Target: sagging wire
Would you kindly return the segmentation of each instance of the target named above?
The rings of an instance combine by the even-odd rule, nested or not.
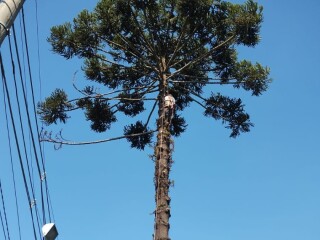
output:
[[[46,173],[44,159],[44,155],[41,143],[40,142],[40,134],[38,121],[36,113],[35,95],[34,92],[33,78],[31,72],[31,65],[30,61],[29,50],[26,32],[26,27],[25,20],[24,9],[23,6],[21,11],[22,15],[22,19],[24,32],[24,37],[26,53],[27,59],[29,76],[32,99],[33,110],[36,127],[37,137],[38,146],[40,150],[40,154],[42,166],[42,168],[40,171],[40,166],[38,158],[36,154],[36,160],[40,178],[41,179],[42,174]],[[44,183],[45,187],[46,197],[47,201],[46,201],[48,212],[50,222],[51,220],[51,213],[49,203],[50,203],[49,198],[50,195],[47,180],[47,178],[44,178],[41,182],[41,189],[42,187],[42,183]],[[46,221],[44,220],[46,220],[45,213],[43,213],[43,218],[45,224]],[[32,135],[32,142],[34,142],[34,135]],[[42,198],[42,203],[44,203],[44,201]],[[43,209],[44,211],[44,207],[43,205]],[[51,209],[52,211],[52,207],[51,205]],[[34,147],[35,149],[35,144]],[[41,172],[42,169],[42,173]]]
[[[18,91],[16,75],[15,68],[15,64],[13,58],[13,54],[11,42],[11,38],[9,36],[9,45],[11,61],[12,65],[12,69],[14,81],[15,95],[17,104],[19,119],[20,127],[22,138],[24,152],[26,159],[27,166],[30,184],[32,192],[33,197],[34,199],[35,193],[34,188],[34,184],[32,180],[30,168],[30,164],[29,157],[28,157],[26,144],[24,128],[22,124],[22,119],[21,108]],[[20,76],[21,76],[20,62],[18,60],[19,64]]]
[[[25,155],[27,163],[27,166],[30,184],[31,185],[32,201],[33,202],[35,203],[35,192],[30,170],[30,166],[27,153],[26,150],[26,146],[24,133],[22,123],[21,110],[19,98],[18,96],[17,81],[15,69],[15,65],[13,57],[13,52],[11,40],[11,36],[9,36],[9,47],[11,60],[14,83],[15,87],[16,99],[18,105],[18,109],[20,124],[22,135],[23,144],[25,151]],[[34,154],[37,160],[37,152],[36,152],[33,134],[28,106],[26,99],[25,88],[23,81],[22,75],[21,64],[18,50],[14,25],[12,26],[13,32],[14,40],[16,51],[16,55],[17,57],[20,76],[21,86],[23,91],[25,110],[26,110],[29,129],[29,132],[31,136],[32,140],[32,145],[34,150]],[[36,212],[38,228],[40,229],[39,216],[39,214],[37,206],[35,206],[35,212]],[[32,208],[36,204],[31,203]],[[39,172],[39,167],[37,163],[38,169]]]
[[[4,66],[1,51],[0,53],[0,64],[2,80],[3,87],[5,91],[4,92],[5,97],[6,95],[7,103],[9,108],[10,118],[13,129],[14,136],[16,147],[18,153],[18,157],[22,174],[25,189],[28,201],[28,206],[32,223],[34,238],[35,236],[35,240],[38,239],[35,226],[34,215],[32,209],[29,204],[32,202],[27,182],[27,180],[26,176],[22,159],[22,156],[19,144],[17,131],[14,119],[13,113],[10,96],[8,87],[7,82]]]
[[[16,39],[15,30],[14,31],[14,38],[17,57],[19,64],[19,69],[21,80],[21,84],[24,94],[25,106],[27,111],[29,128],[31,135],[33,148],[35,153],[34,154],[36,158],[37,166],[41,183],[41,196],[43,219],[43,223],[47,222],[46,221],[44,203],[44,197],[43,182],[45,186],[47,208],[48,208],[49,219],[51,222],[51,212],[53,212],[51,201],[46,178],[46,174],[43,153],[40,142],[39,135],[39,131],[36,114],[35,100],[34,95],[30,63],[26,33],[24,14],[23,16],[23,25],[28,64],[29,69],[30,83],[32,91],[34,116],[36,121],[38,142],[41,154],[42,166],[42,171],[41,173],[37,152],[35,145],[35,141],[34,136],[31,125],[30,116],[28,110],[28,105],[26,100],[26,96],[25,92],[26,84],[23,80],[21,66]],[[6,95],[9,107],[11,119],[12,124],[20,162],[20,165],[22,173],[29,204],[32,222],[33,224],[33,230],[35,239],[37,239],[37,235],[36,233],[33,213],[32,209],[35,205],[36,218],[38,223],[39,233],[40,231],[40,227],[38,219],[38,210],[36,204],[34,189],[34,185],[30,173],[30,168],[28,159],[27,160],[28,169],[30,184],[32,192],[33,199],[31,199],[25,172],[22,160],[22,156],[21,151],[19,147],[17,134],[17,130],[13,118],[12,108],[5,74],[2,58],[0,55],[1,70],[2,80],[4,92],[4,100]],[[12,67],[15,80],[14,80],[16,95],[18,106],[21,131],[23,131],[22,122],[20,103],[18,97],[18,93],[16,82],[16,77],[14,63],[12,53],[12,47],[10,41],[10,50]],[[19,212],[17,197],[16,198],[17,214],[20,240],[21,238],[21,234]],[[25,138],[25,134],[23,132],[23,141],[25,157],[28,158],[28,155],[26,152]],[[10,150],[11,162],[12,162],[12,157],[11,148],[10,146]],[[38,48],[38,58],[40,53]],[[15,179],[13,170],[13,174],[13,179]],[[40,64],[40,57],[39,60],[39,66]],[[15,186],[15,180],[14,181],[14,188]],[[8,118],[7,120],[7,126],[8,124]],[[15,191],[15,197],[16,195],[16,189]],[[12,171],[13,167],[13,163],[12,165]],[[39,47],[39,40],[38,45]],[[9,129],[8,134],[9,136]],[[8,234],[9,237],[9,231]]]
[[[6,228],[8,239],[9,240],[10,240],[10,236],[8,223],[6,211],[4,200],[3,190],[2,189],[2,183],[0,178],[0,190],[2,202],[2,206],[5,220]]]
[[[8,117],[7,106],[5,98],[5,94],[4,85],[3,86],[3,100],[5,113],[6,123],[7,136],[9,149],[10,159],[11,166],[11,170],[13,185],[14,189],[15,203],[17,219],[18,230],[19,238],[21,240],[21,229],[20,220],[19,207],[17,193],[16,186],[15,173],[13,165],[12,148],[11,140],[10,136],[9,127],[8,121],[9,123]]]
[[[3,219],[1,209],[0,210],[0,217],[2,228],[3,233],[4,237],[5,240],[7,240],[7,236],[6,233]]]

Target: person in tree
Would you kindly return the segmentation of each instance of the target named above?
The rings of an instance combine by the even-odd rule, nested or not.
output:
[[[175,107],[175,101],[174,97],[170,94],[169,93],[166,97],[165,95],[165,106],[168,110],[168,114],[170,118],[171,121],[174,115]]]

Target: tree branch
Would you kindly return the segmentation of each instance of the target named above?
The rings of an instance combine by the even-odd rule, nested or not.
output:
[[[115,42],[105,38],[99,37],[103,40],[109,43],[110,44],[112,44],[122,49],[122,50],[131,54],[137,58],[140,58],[140,56],[139,56],[135,53],[129,50],[127,50],[129,49]],[[123,36],[121,34],[117,34],[121,37]],[[137,50],[138,54],[141,54],[138,52]],[[136,50],[135,47],[134,50]]]
[[[158,102],[158,100],[156,100],[148,117],[147,121],[145,125],[145,129],[149,123],[149,122],[154,111]]]
[[[202,103],[195,99],[191,97],[192,101],[193,101],[205,109],[207,108],[202,104]]]
[[[131,12],[134,17],[134,20],[136,24],[141,36],[142,36],[144,41],[149,48],[149,51],[155,56],[159,59],[161,58],[156,54],[156,52],[154,48],[149,41],[145,35],[143,30],[141,28],[139,23],[137,19],[137,17],[133,10],[131,6],[130,7]]]
[[[148,68],[152,69],[157,72],[158,72],[158,69],[157,68],[153,66],[148,64],[148,60],[143,57],[139,51],[135,49],[135,47],[129,42],[120,34],[118,34],[122,41],[124,41],[130,48],[135,50],[137,53],[136,58],[142,60],[145,65],[149,67]],[[148,51],[153,52],[149,49],[146,50],[150,50]]]
[[[229,38],[212,49],[205,54],[204,54],[201,56],[200,56],[194,60],[189,62],[182,67],[171,74],[167,79],[171,78],[176,75],[189,66],[194,64],[209,56],[212,53],[229,42],[235,37],[234,35],[230,37]]]
[[[59,137],[57,136],[56,135],[56,139],[52,139],[50,135],[51,135],[50,133],[48,138],[41,138],[40,141],[43,142],[48,142],[61,145],[87,145],[101,143],[117,140],[126,138],[130,137],[134,137],[152,133],[156,132],[158,130],[151,130],[151,131],[140,133],[128,135],[123,135],[123,136],[106,139],[90,141],[81,142],[77,142],[67,141],[62,138],[61,134],[61,132]],[[44,135],[43,137],[45,137]]]
[[[125,89],[110,91],[112,92],[105,93],[103,94],[95,93],[95,95],[86,95],[86,96],[94,98],[100,97],[104,97],[110,95],[123,92],[124,91],[138,90],[134,92],[136,93],[140,90],[148,88],[147,91],[149,90],[150,86],[142,86],[140,87],[134,87]],[[154,80],[151,85],[153,85],[156,81],[157,80]],[[158,86],[154,86],[152,89],[156,88]],[[78,90],[81,92],[84,92],[80,90]],[[71,99],[70,101],[72,101]]]
[[[216,82],[212,81],[186,81],[172,80],[168,80],[172,83],[186,83],[184,84],[193,83],[200,83],[204,84],[221,85],[231,85],[245,83],[245,81],[234,81],[230,82],[228,79],[229,82],[223,82],[217,81],[220,79],[215,79],[217,80]],[[233,80],[235,79],[231,79],[229,80]]]
[[[183,38],[186,31],[185,32],[186,21],[185,19],[184,25],[183,23],[181,33],[178,39],[178,41],[175,48],[173,53],[167,64],[168,68],[172,67],[170,66],[171,62],[175,59],[176,56],[178,51],[182,48],[183,48],[184,44],[183,44],[180,46],[179,46],[182,41],[182,37]]]
[[[133,55],[136,59],[141,60],[148,69],[151,69],[155,71],[159,71],[155,67],[149,64],[150,61],[149,61],[144,57],[136,50],[132,44],[131,44],[120,34],[118,34],[118,35],[125,44],[127,44],[130,49],[133,49],[138,53],[136,54],[130,51],[128,51],[128,49],[123,47],[123,51],[129,52],[129,53]],[[122,56],[117,55],[117,54],[110,51],[107,51],[101,48],[98,48],[96,49],[102,52],[110,55],[113,56],[117,57],[128,63],[130,62],[128,59]],[[121,46],[120,44],[119,46]]]
[[[82,94],[83,95],[88,97],[91,96],[87,94],[83,91],[78,88],[75,83],[76,79],[77,70],[74,74],[73,81],[72,79],[72,84],[75,90]]]
[[[185,88],[181,86],[175,86],[177,87],[191,93],[192,94],[197,97],[205,101],[207,100],[200,95],[189,89]]]

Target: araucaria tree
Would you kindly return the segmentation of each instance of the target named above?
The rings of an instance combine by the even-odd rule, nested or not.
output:
[[[171,154],[172,138],[180,136],[186,129],[187,125],[182,115],[184,109],[194,103],[203,108],[205,116],[220,120],[231,130],[230,137],[237,137],[240,133],[249,131],[252,124],[241,100],[214,91],[214,86],[221,85],[251,92],[253,96],[258,96],[267,89],[269,81],[269,69],[259,64],[237,59],[237,46],[255,47],[260,39],[259,34],[262,21],[262,7],[252,0],[248,0],[242,4],[233,4],[227,1],[213,0],[100,0],[95,9],[91,12],[84,10],[72,22],[53,27],[49,38],[53,51],[68,59],[76,56],[84,60],[83,70],[87,80],[103,85],[105,92],[98,92],[95,87],[89,85],[83,89],[77,89],[81,94],[77,100],[69,100],[66,93],[61,89],[54,91],[52,95],[39,104],[39,112],[43,121],[49,124],[67,121],[69,111],[80,109],[84,111],[85,117],[91,124],[91,129],[97,132],[106,132],[117,119],[117,114],[128,115],[128,123],[124,128],[124,136],[130,143],[132,148],[143,150],[147,144],[155,142],[154,158],[155,166],[154,182],[156,202],[154,240],[169,240],[170,199],[169,194],[170,181],[169,174],[172,162]],[[47,141],[66,143],[61,139],[53,139],[49,137]],[[151,125],[152,118],[157,122]],[[147,114],[140,114],[147,110]],[[153,141],[155,131],[157,135]],[[135,122],[129,122],[132,118]],[[211,87],[212,92],[208,94]]]

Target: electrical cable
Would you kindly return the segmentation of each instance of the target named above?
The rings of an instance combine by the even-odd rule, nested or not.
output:
[[[19,239],[21,240],[21,233],[20,218],[18,201],[17,194],[16,185],[15,174],[13,165],[12,148],[10,135],[9,130],[7,107],[6,105],[5,94],[4,85],[3,88],[3,100],[5,113],[6,121],[7,136],[9,148],[10,161],[11,165],[11,170],[13,183],[14,189],[15,201],[17,220],[19,236]]]
[[[34,116],[35,121],[36,125],[37,135],[39,139],[40,134],[39,131],[39,126],[36,113],[35,95],[34,93],[33,78],[31,72],[31,67],[28,43],[26,33],[26,28],[24,12],[24,8],[22,6],[22,18],[23,22],[24,36],[26,51],[27,58],[28,68],[29,77],[31,90],[32,96],[32,101]],[[39,164],[37,162],[37,164],[39,167],[38,171],[39,171],[41,177],[41,173]],[[39,146],[41,150],[41,145],[42,144],[39,144],[40,146]],[[14,39],[16,43],[16,36]],[[41,151],[40,151],[41,153],[43,152]],[[14,34],[15,36],[15,31]],[[42,158],[42,155],[41,156]]]
[[[9,43],[10,55],[11,59],[12,67],[14,82],[15,93],[18,111],[20,127],[22,138],[23,146],[26,159],[27,167],[32,194],[33,198],[35,198],[34,184],[32,180],[30,168],[30,162],[28,157],[26,143],[24,129],[22,122],[21,108],[20,103],[18,91],[16,75],[15,70],[15,64],[13,58],[11,40],[10,36],[9,39]],[[21,70],[19,60],[19,71],[20,69]],[[20,75],[22,78],[21,74],[21,71],[20,71]]]
[[[25,81],[24,84],[26,86],[26,73],[25,54],[24,44],[23,37],[23,25],[21,16],[19,14],[20,18],[19,17],[20,21],[19,23],[20,27],[20,38],[22,53],[22,57],[23,73],[23,77]]]
[[[36,26],[37,44],[37,48],[38,66],[39,66],[38,69],[39,84],[40,94],[40,99],[42,102],[42,86],[41,69],[40,45],[39,34],[39,29],[38,12],[38,2],[39,1],[35,0],[35,7],[36,15],[35,13],[36,19]]]
[[[35,203],[35,194],[34,188],[30,171],[30,167],[26,150],[26,147],[24,133],[22,123],[21,113],[20,109],[20,105],[17,88],[16,79],[15,66],[13,58],[13,54],[11,40],[11,36],[9,36],[9,47],[11,59],[12,69],[14,81],[16,97],[17,102],[18,106],[19,117],[21,129],[23,136],[23,143],[25,151],[25,155],[27,163],[28,174],[31,187],[32,198],[34,203]],[[19,55],[17,47],[17,42],[15,41],[16,52],[17,56],[21,82],[23,92],[25,93],[25,91],[23,83],[21,67]],[[25,100],[25,105],[28,118],[29,128],[32,137],[33,133],[31,127],[30,128],[31,123],[30,118],[28,112],[28,107],[26,102]],[[40,230],[39,215],[37,205],[35,204],[35,210],[37,218],[38,227]],[[15,35],[16,37],[15,32],[14,25],[12,26],[15,40],[16,40]],[[34,149],[34,153],[37,159],[37,155],[35,148]],[[34,143],[33,146],[35,145]]]
[[[7,240],[7,235],[6,234],[4,225],[3,220],[1,209],[0,210],[0,218],[3,232],[4,236],[4,239]]]
[[[26,96],[26,92],[25,88],[23,84],[22,74],[21,63],[18,50],[16,35],[16,31],[15,30],[14,25],[12,26],[13,32],[14,41],[15,45],[17,58],[19,68],[21,84],[22,89],[23,93],[24,103],[27,116],[29,131],[30,131],[31,139],[32,144],[35,157],[37,165],[38,172],[40,180],[41,180],[41,173],[40,166],[38,158],[34,136],[34,134],[32,128],[29,110]],[[43,217],[43,223],[44,223],[46,218],[45,217],[44,205],[43,194],[43,189],[42,182],[40,182],[41,193],[41,197]],[[10,46],[10,42],[9,40],[9,44]],[[10,36],[9,39],[10,41]]]
[[[39,126],[36,113],[35,95],[34,93],[33,80],[31,72],[31,67],[28,47],[28,43],[26,33],[26,28],[24,12],[24,8],[22,6],[22,15],[24,34],[25,41],[27,60],[29,73],[30,87],[31,85],[32,100],[34,116],[35,121],[39,147],[40,151],[41,160],[42,164],[42,170],[44,175],[45,173],[45,166],[44,162],[43,151],[40,142],[40,137]],[[40,178],[41,180],[41,174],[39,160],[37,154],[36,156],[36,161],[39,173]],[[46,192],[48,192],[49,191],[46,183],[47,179],[45,178],[42,180],[45,182]],[[32,133],[32,142],[35,148],[34,138]],[[43,217],[45,223],[45,211],[44,211],[43,212]],[[44,203],[43,196],[42,194],[41,199],[42,197],[42,203]],[[48,206],[49,215],[50,213],[50,207]],[[49,204],[47,200],[47,205]],[[42,189],[42,185],[41,183],[41,187]],[[43,205],[43,211],[44,207]],[[43,189],[42,192],[43,194]]]
[[[28,65],[30,85],[31,87],[33,111],[35,119],[39,148],[40,153],[41,165],[39,160],[38,153],[35,141],[35,135],[32,126],[26,94],[27,85],[25,80],[26,80],[25,64],[23,64],[24,68],[24,76],[22,73],[21,65],[17,43],[15,30],[13,24],[13,32],[16,54],[16,56],[18,63],[21,83],[26,111],[31,140],[38,172],[40,180],[42,211],[43,219],[43,223],[46,223],[46,218],[45,201],[46,199],[47,209],[50,222],[51,220],[51,212],[53,217],[53,212],[48,185],[46,177],[43,146],[41,146],[39,129],[37,120],[35,99],[33,83],[27,39],[26,32],[26,28],[23,7],[22,9],[22,21],[20,20],[20,25],[22,22],[21,31],[21,39],[24,34],[25,44],[25,49],[22,44],[22,52],[26,51],[26,57]],[[9,109],[16,145],[18,152],[23,179],[27,196],[30,206],[30,211],[34,235],[35,239],[37,239],[37,234],[35,228],[35,224],[33,210],[34,209],[39,230],[40,230],[38,209],[35,201],[35,192],[33,176],[32,160],[31,162],[32,174],[30,168],[26,145],[24,129],[22,125],[22,118],[19,98],[18,95],[18,89],[16,79],[15,66],[13,58],[11,42],[9,37],[10,52],[15,88],[16,97],[19,113],[20,126],[22,134],[25,158],[26,158],[28,168],[29,184],[31,188],[31,192],[29,188],[22,158],[21,150],[19,146],[19,142],[17,134],[17,130],[15,125],[11,103],[2,57],[0,51],[0,58],[2,81],[4,92],[4,103],[6,97]],[[12,173],[14,183],[19,234],[21,240],[21,229],[20,224],[19,209],[16,190],[11,149],[11,143],[10,145],[10,150]],[[37,4],[36,0],[36,10],[37,32],[38,54],[40,88],[41,90],[41,73],[40,69],[41,63],[40,57],[39,38],[38,13]],[[8,123],[8,115],[6,114],[7,123],[8,139],[10,138]],[[8,237],[10,238],[7,224]],[[23,56],[23,62],[25,59],[24,54]],[[30,151],[31,158],[33,156]],[[43,198],[45,194],[47,198]],[[0,186],[1,188],[1,181]],[[3,205],[4,207],[4,200]],[[6,219],[6,212],[5,217]]]
[[[2,187],[2,183],[0,178],[0,190],[2,202],[2,205],[5,219],[6,227],[7,232],[8,240],[10,240],[10,235],[8,223],[6,211],[5,205],[3,192]]]
[[[39,84],[40,94],[40,101],[42,101],[42,85],[41,66],[41,61],[40,46],[39,27],[39,23],[38,4],[38,0],[35,0],[35,7],[36,15],[35,13],[36,18],[37,46],[38,69]],[[46,177],[45,163],[45,159],[44,152],[45,154],[44,147],[44,143],[42,143],[42,147],[40,147],[40,151],[41,155],[43,169],[44,179],[46,194],[46,198],[47,203],[48,213],[49,222],[51,222],[51,210],[53,215],[52,204],[50,207],[51,202],[49,200],[49,192],[48,183]],[[41,146],[40,140],[39,138],[39,143]],[[38,136],[40,136],[39,133],[38,131]],[[37,129],[39,129],[38,126]]]
[[[20,150],[17,132],[13,115],[13,113],[9,91],[7,84],[6,76],[3,63],[2,56],[2,55],[0,51],[0,65],[2,78],[2,82],[4,87],[10,114],[11,122],[13,129],[15,140],[17,150],[21,169],[24,183],[25,189],[29,203],[30,205],[31,203],[30,193],[29,191],[24,168],[22,160],[21,150]],[[28,205],[30,212],[31,219],[32,221],[33,231],[35,239],[38,239],[37,236],[34,219],[32,208]]]

